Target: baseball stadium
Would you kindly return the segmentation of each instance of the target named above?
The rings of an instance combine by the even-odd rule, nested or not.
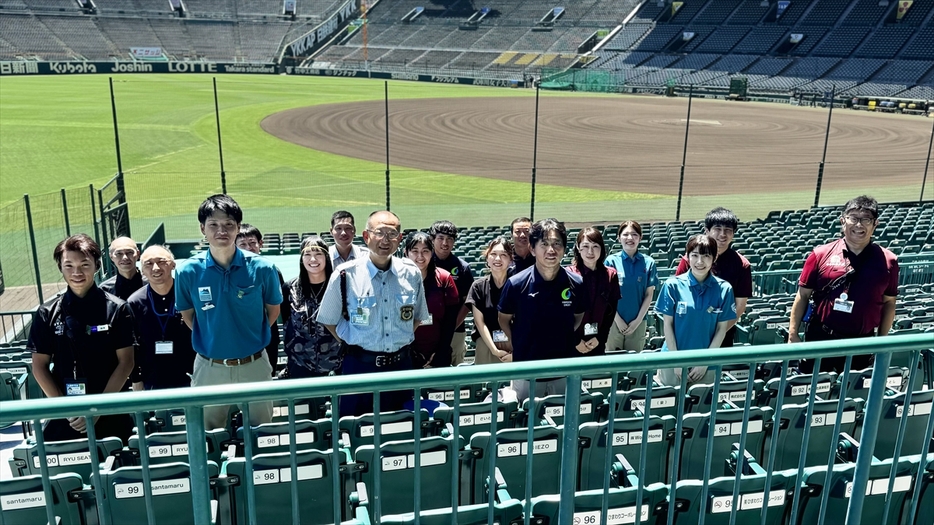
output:
[[[0,525],[524,524],[934,525],[934,180],[929,180],[934,142],[934,0],[188,0],[0,0]],[[48,386],[63,366],[49,367],[36,333],[50,324],[44,314],[74,291],[58,253],[63,240],[82,233],[99,248],[95,282],[123,276],[114,246],[132,239],[132,270],[155,289],[142,257],[153,247],[170,260],[176,276],[216,253],[198,206],[222,194],[234,199],[258,235],[257,258],[278,271],[281,289],[304,278],[309,240],[337,249],[336,211],[349,211],[354,247],[371,249],[391,232],[404,241],[450,220],[453,252],[473,277],[498,275],[489,255],[497,243],[519,246],[516,224],[531,225],[531,265],[540,272],[536,228],[554,218],[567,230],[555,252],[564,267],[580,264],[584,235],[599,239],[600,259],[625,254],[633,220],[638,228],[637,251],[656,264],[658,286],[649,286],[638,349],[609,348],[588,358],[528,359],[485,365],[484,319],[460,289],[461,326],[450,335],[466,352],[444,366],[291,378],[290,320],[277,309],[265,338],[274,380],[206,386],[191,386],[137,390],[133,374],[105,394],[72,395]],[[733,217],[727,249],[740,254],[751,284],[741,288],[722,275],[736,295],[728,337],[705,351],[672,352],[678,329],[663,300],[685,268],[690,275],[697,233],[716,241],[710,217],[722,207]],[[860,309],[868,262],[811,291],[815,254],[871,222],[868,244],[897,264],[871,301],[884,312],[868,332],[840,315]],[[512,319],[555,347],[564,335],[558,325],[521,319]],[[96,423],[101,416],[133,420],[129,438],[110,435]],[[67,418],[81,439],[46,439],[49,424]],[[367,413],[344,415],[344,401],[361,393],[371,405]],[[249,362],[236,352],[206,357],[195,342],[191,360]],[[204,407],[230,406],[224,424],[212,429]],[[395,229],[372,229],[372,212],[395,213]],[[522,380],[538,385],[525,400],[510,393]],[[386,403],[386,392],[406,393],[404,409]],[[798,307],[809,304],[818,317],[805,325]],[[861,194],[873,197],[873,207],[849,205]],[[138,325],[135,351],[137,366],[144,344]],[[411,258],[407,241],[391,260]],[[253,424],[265,403],[273,416]],[[557,382],[556,394],[537,387]],[[659,379],[674,369],[674,384]]]

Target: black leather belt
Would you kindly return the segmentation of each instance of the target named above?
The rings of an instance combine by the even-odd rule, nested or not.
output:
[[[407,357],[411,347],[406,346],[395,352],[390,353],[386,352],[377,352],[369,351],[357,345],[351,345],[344,343],[345,353],[363,361],[371,362],[378,368],[386,367],[397,364]]]
[[[265,350],[260,350],[260,351],[252,355],[243,358],[227,359],[220,359],[208,358],[200,354],[201,357],[210,361],[215,364],[229,367],[247,364],[263,357]]]

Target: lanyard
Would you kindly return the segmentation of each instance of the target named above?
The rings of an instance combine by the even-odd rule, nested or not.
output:
[[[151,311],[155,314],[160,327],[162,336],[160,340],[165,340],[167,327],[171,319],[175,316],[176,312],[174,303],[173,301],[167,313],[160,314],[157,309],[154,302],[152,289],[151,286],[147,288],[147,296],[151,307]]]

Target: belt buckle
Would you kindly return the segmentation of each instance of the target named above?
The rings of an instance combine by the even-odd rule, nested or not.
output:
[[[375,360],[375,366],[378,367],[382,367],[387,365],[388,356],[382,355],[378,355]]]
[[[231,361],[238,361],[235,359],[231,359],[227,358],[229,359],[224,359],[222,362],[223,366],[229,367],[235,365],[230,364]]]

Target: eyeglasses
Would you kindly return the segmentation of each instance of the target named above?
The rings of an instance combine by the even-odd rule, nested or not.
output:
[[[877,220],[872,217],[860,217],[849,215],[843,217],[847,223],[851,225],[855,225],[860,224],[864,226],[870,226]]]
[[[399,232],[395,230],[371,230],[367,230],[376,240],[381,240],[385,238],[395,239],[399,237]]]

